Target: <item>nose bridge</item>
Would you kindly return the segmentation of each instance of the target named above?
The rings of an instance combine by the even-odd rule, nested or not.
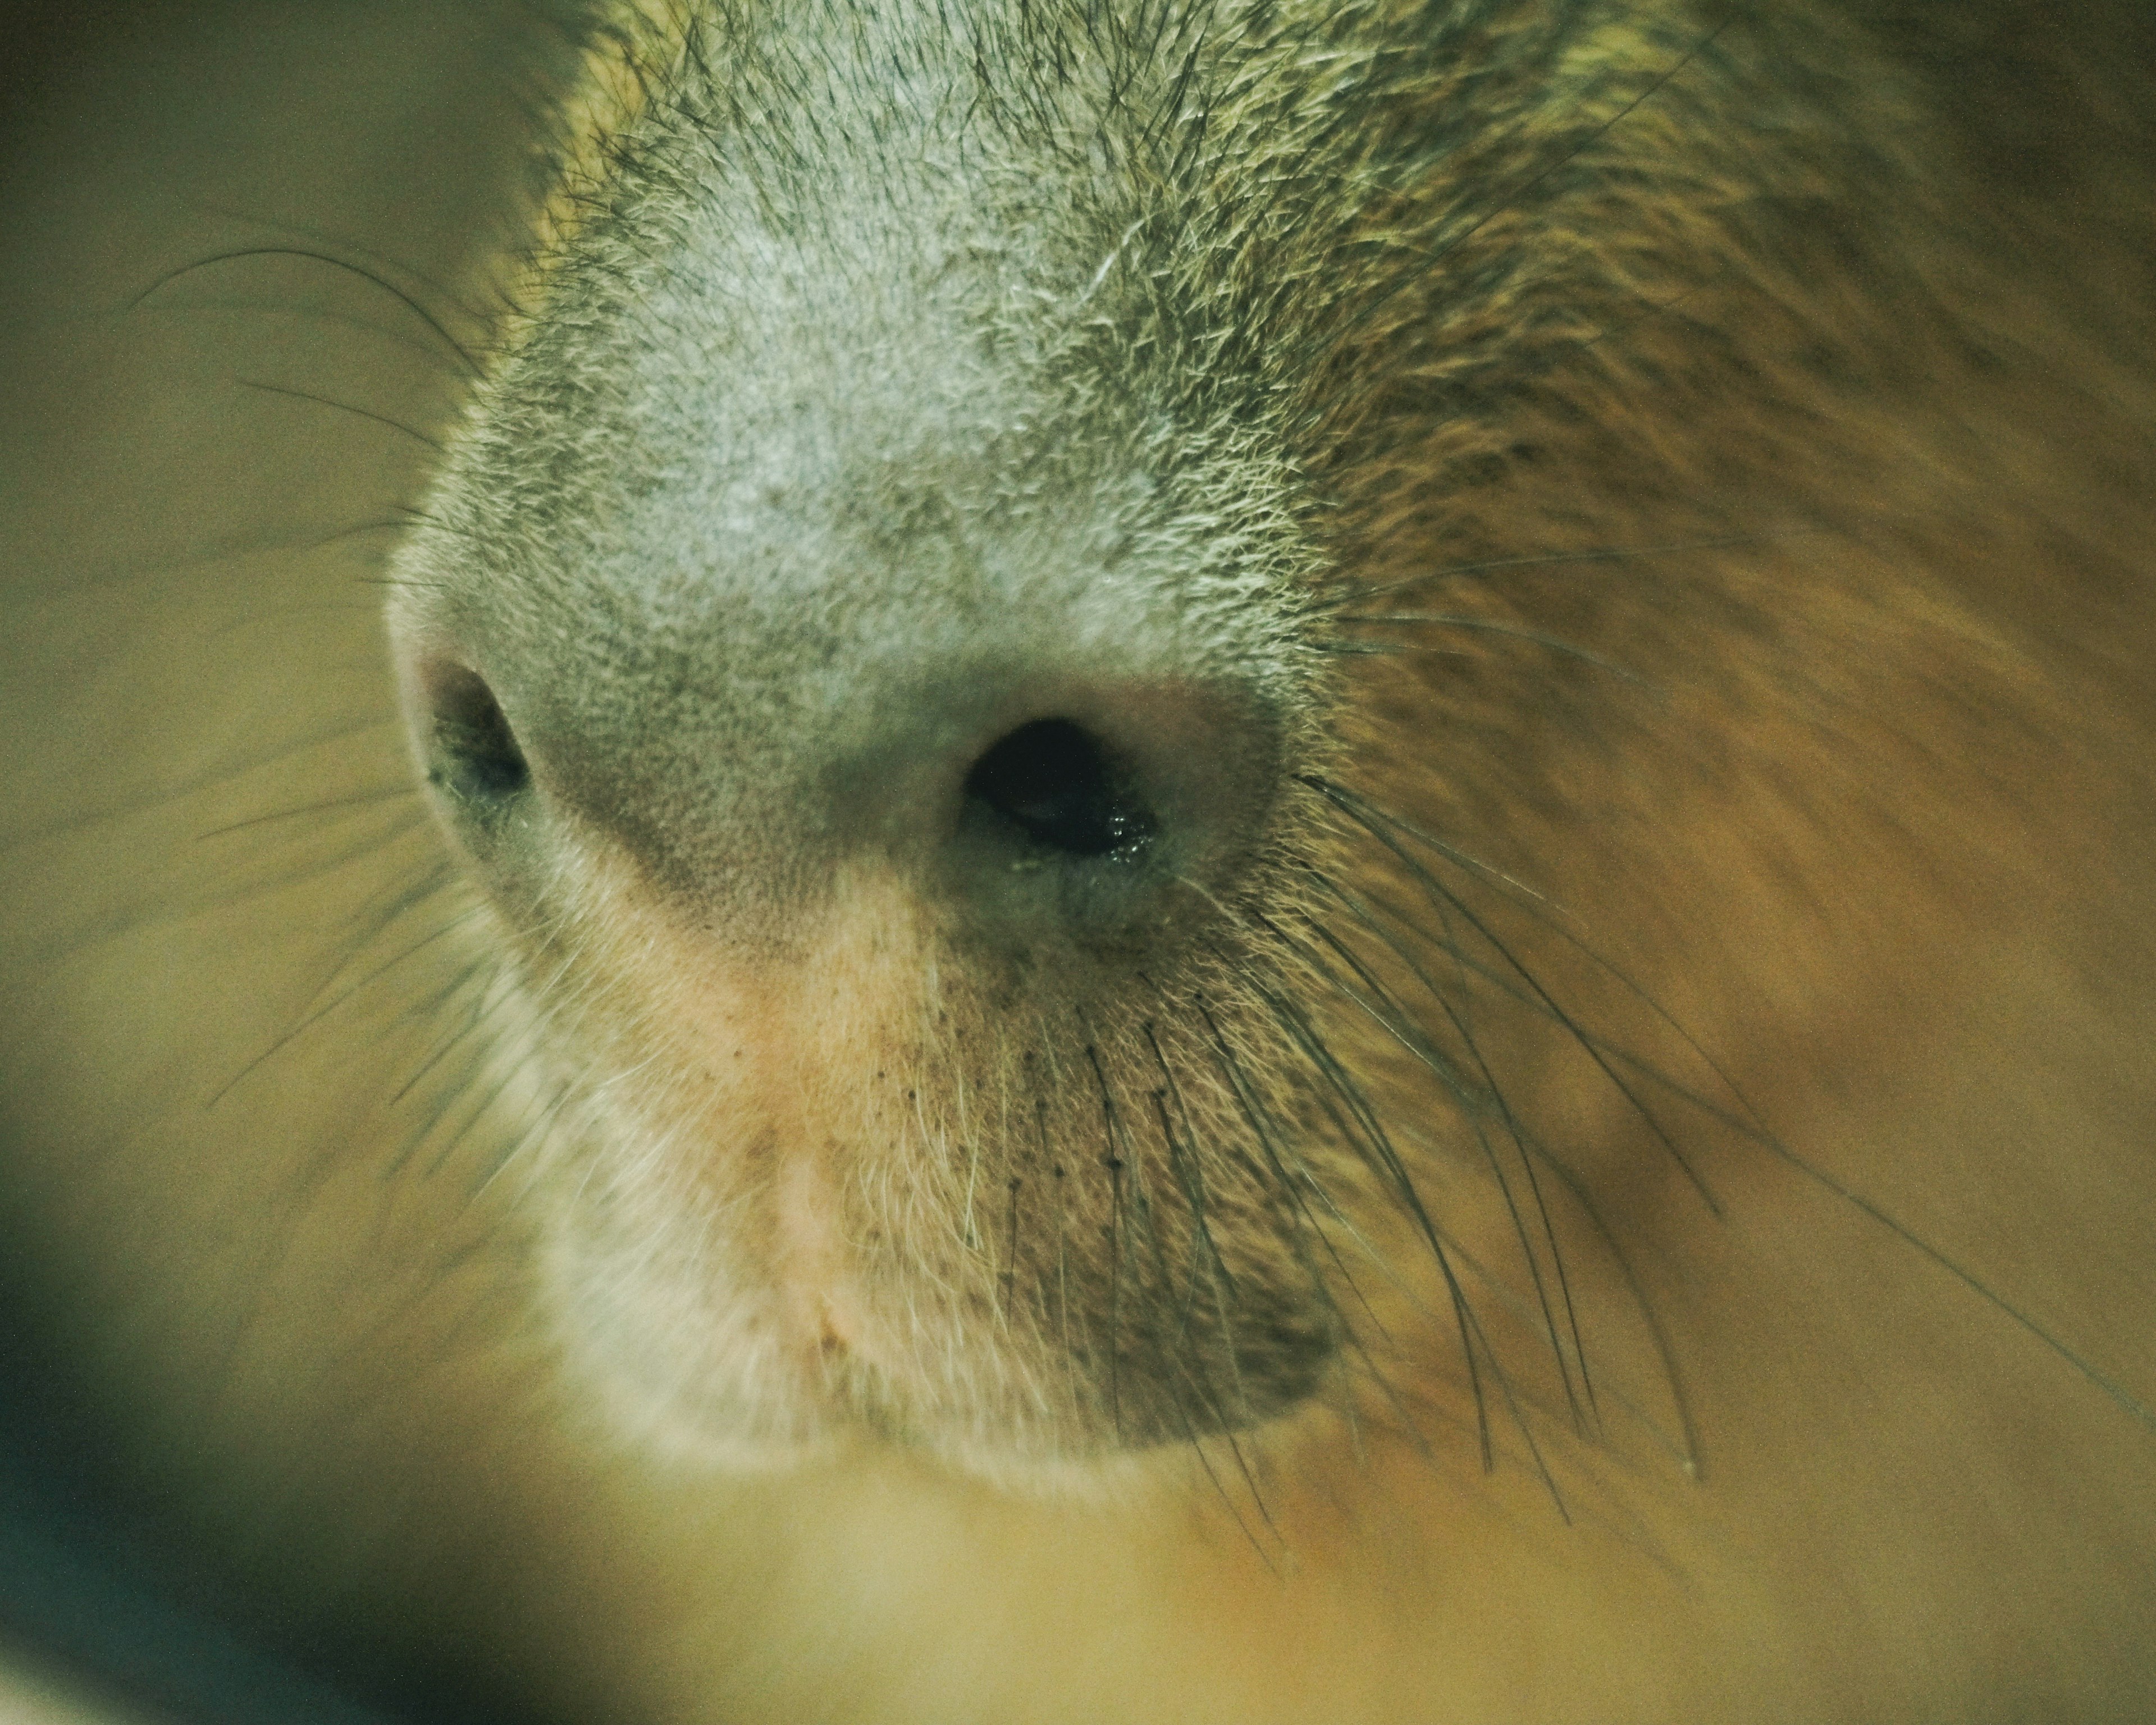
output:
[[[486,689],[453,680],[436,747],[478,747],[481,757],[444,769],[444,780],[523,795],[501,757],[512,752],[529,771],[528,819],[565,843],[616,849],[699,924],[753,946],[781,949],[859,865],[879,871],[944,929],[1011,951],[1068,942],[1140,949],[1214,900],[1249,856],[1270,804],[1282,747],[1279,719],[1247,660],[1185,614],[1184,593],[1136,558],[1100,555],[1115,538],[1078,506],[998,517],[950,508],[933,532],[849,534],[830,522],[749,563],[752,578],[649,587],[645,603],[593,603],[551,634],[563,653],[499,653],[489,661],[501,721],[479,722]]]
[[[549,675],[531,701],[538,771],[588,819],[629,843],[665,873],[701,891],[762,896],[758,871],[802,886],[849,854],[869,851],[910,869],[951,835],[971,767],[1004,736],[1032,721],[1065,720],[1104,738],[1122,723],[1116,709],[1139,691],[1199,687],[1224,680],[1181,639],[1173,603],[1132,569],[1106,569],[1086,554],[1086,535],[1029,529],[993,553],[947,526],[894,549],[829,532],[803,536],[752,585],[710,579],[695,619],[637,618],[576,642],[577,665]],[[624,682],[640,686],[633,707],[620,699]]]
[[[578,359],[599,431],[562,456],[572,482],[569,533],[542,550],[532,594],[480,597],[475,614],[547,612],[545,625],[474,642],[478,691],[452,676],[434,722],[444,777],[469,809],[518,812],[533,832],[618,845],[704,922],[783,932],[860,856],[889,865],[962,924],[1007,943],[1165,927],[1172,885],[1214,896],[1255,843],[1280,760],[1289,658],[1277,576],[1294,561],[1286,516],[1269,503],[1278,475],[1252,464],[1249,428],[1199,426],[1171,447],[1132,387],[1060,394],[1041,358],[1054,341],[983,334],[1011,296],[1006,264],[964,262],[963,220],[911,235],[886,275],[825,253],[848,227],[839,193],[823,187],[817,219],[768,235],[727,208],[710,213]]]

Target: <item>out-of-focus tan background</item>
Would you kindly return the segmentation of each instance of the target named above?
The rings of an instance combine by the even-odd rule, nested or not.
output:
[[[261,654],[290,655],[277,614],[315,607],[306,638],[346,679],[310,724],[378,720],[370,572],[425,472],[429,438],[459,398],[455,344],[479,337],[487,313],[480,265],[510,238],[541,95],[566,46],[536,8],[504,0],[351,0],[300,5],[249,0],[100,0],[58,8],[8,0],[0,9],[0,748],[8,765],[0,809],[2,1042],[44,967],[67,963],[142,911],[127,886],[151,829],[126,818],[288,741],[264,736],[243,703],[205,724],[177,704]],[[3,1286],[0,1327],[0,1725],[198,1719],[225,1725],[377,1718],[222,1629],[184,1552],[151,1550],[101,1494],[97,1455],[45,1407],[31,1299]],[[39,1081],[34,1060],[0,1055],[0,1156]],[[109,831],[112,883],[68,901],[37,891],[42,870],[80,875]]]

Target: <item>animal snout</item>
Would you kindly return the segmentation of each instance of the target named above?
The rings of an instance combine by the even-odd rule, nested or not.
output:
[[[522,662],[482,639],[413,652],[406,680],[427,776],[449,826],[498,887],[519,876],[536,891],[552,852],[581,845],[613,849],[711,926],[782,942],[850,867],[886,871],[951,938],[1034,959],[1059,948],[1141,958],[1179,942],[1213,913],[1263,846],[1280,770],[1279,737],[1261,700],[1222,680],[1071,661],[1040,649],[925,668],[886,649],[812,679],[695,679],[687,670],[624,675],[619,662],[565,667]],[[590,696],[616,691],[611,711]]]

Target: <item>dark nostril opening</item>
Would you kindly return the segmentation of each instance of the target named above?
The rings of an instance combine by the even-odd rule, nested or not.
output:
[[[964,785],[967,798],[984,805],[1041,845],[1081,858],[1130,854],[1153,836],[1157,824],[1151,811],[1132,793],[1098,742],[1086,730],[1067,720],[1031,721],[1009,734],[988,750],[973,766]]]
[[[439,661],[427,668],[424,682],[433,722],[432,733],[435,778],[467,797],[502,798],[525,789],[530,783],[529,765],[492,691],[475,671],[449,661]]]

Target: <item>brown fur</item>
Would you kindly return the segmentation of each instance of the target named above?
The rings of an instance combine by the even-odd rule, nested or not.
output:
[[[1694,59],[1621,31],[1596,46],[1621,69],[1576,186],[1536,193],[1534,127],[1495,136],[1450,171],[1507,190],[1466,233],[1419,231],[1426,208],[1363,209],[1364,255],[1440,254],[1327,348],[1302,452],[1324,482],[1325,639],[1411,650],[1343,655],[1306,841],[1336,891],[1278,901],[1270,958],[1394,1132],[1478,1328],[1464,1348],[1435,1255],[1374,1174],[1339,1174],[1354,1223],[1392,1273],[1358,1277],[1356,1387],[1239,1439],[1005,1477],[861,1430],[796,1468],[735,1472],[626,1441],[531,1318],[552,1164],[504,1156],[555,1094],[507,1054],[430,1089],[463,960],[440,906],[477,906],[407,803],[360,804],[400,770],[367,629],[321,611],[260,651],[244,620],[347,587],[283,552],[214,581],[166,565],[107,612],[90,588],[39,590],[54,649],[17,685],[64,691],[86,717],[18,722],[27,782],[8,885],[42,916],[13,941],[8,1219],[46,1347],[64,1358],[138,1497],[254,1588],[275,1618],[566,1719],[1974,1721],[2132,1717],[2156,1707],[2146,1651],[2156,1635],[2156,1087],[2151,1087],[2156,481],[2147,23],[2132,8],[2081,7],[2040,28],[1989,5],[1943,19],[1821,6],[1654,18]],[[619,1043],[689,1068],[730,1041],[752,1047],[750,1076],[668,1092],[706,1132],[758,1108],[779,1142],[875,1132],[808,1117],[883,1106],[829,1076],[906,1013],[920,937],[874,888],[781,963],[713,968],[645,879],[605,865],[536,950],[574,956],[601,1060]],[[1446,903],[1451,970],[1369,935]],[[959,1192],[888,1195],[935,1254]],[[90,763],[141,761],[105,819]],[[1476,1079],[1466,1100],[1433,1091],[1433,1053]],[[259,734],[326,742],[234,767]]]

